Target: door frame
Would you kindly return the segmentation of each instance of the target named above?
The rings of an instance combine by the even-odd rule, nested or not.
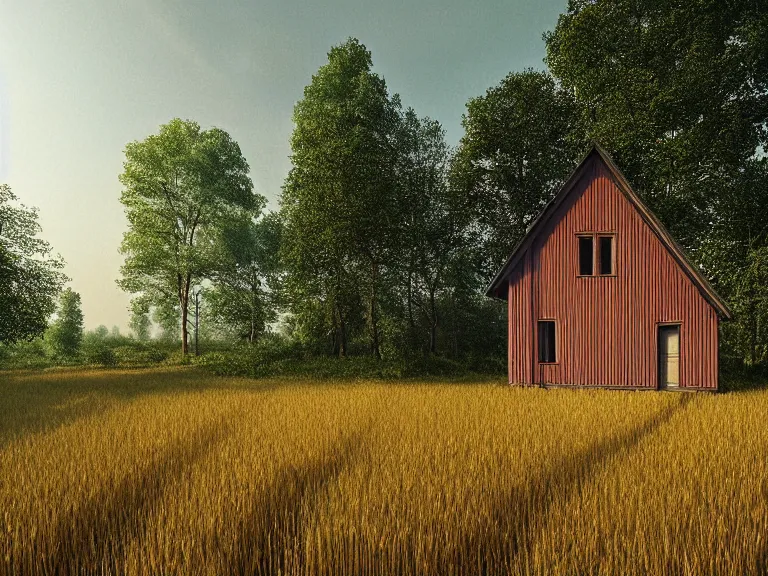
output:
[[[656,352],[655,357],[656,385],[655,389],[658,391],[668,389],[661,387],[660,340],[660,329],[663,327],[674,326],[678,327],[678,347],[679,351],[678,364],[678,377],[681,381],[680,375],[682,374],[682,352],[683,330],[682,331],[683,321],[664,321],[662,322],[656,322],[655,333],[655,348]],[[682,383],[678,383],[678,388],[683,388]]]

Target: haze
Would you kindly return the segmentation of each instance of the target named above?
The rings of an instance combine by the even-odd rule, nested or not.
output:
[[[101,1],[44,2],[33,0],[0,0],[0,182],[8,183],[26,205],[39,207],[43,235],[66,260],[72,288],[82,294],[86,328],[117,325],[125,331],[129,298],[115,285],[122,259],[117,250],[126,224],[119,198],[124,144],[151,134],[173,117],[194,119],[204,127],[217,126],[229,132],[239,144],[250,165],[255,188],[276,208],[281,184],[290,167],[289,148],[292,109],[312,75],[325,61],[329,48],[354,35],[372,51],[375,70],[386,79],[390,92],[399,93],[405,105],[442,122],[451,145],[461,138],[461,117],[467,100],[499,82],[508,72],[528,67],[543,68],[544,46],[541,33],[554,27],[558,14],[566,9],[566,0],[531,2],[499,0],[463,1],[379,2],[352,0],[316,4],[292,0],[259,2]]]

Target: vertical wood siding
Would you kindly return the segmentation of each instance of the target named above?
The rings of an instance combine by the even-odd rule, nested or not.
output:
[[[516,383],[656,388],[658,384],[657,336],[659,323],[680,323],[680,387],[716,389],[718,369],[718,319],[715,311],[619,188],[601,160],[593,159],[584,176],[557,211],[510,275],[508,298],[509,304],[509,382]],[[614,232],[615,277],[578,277],[578,243],[576,235],[581,232]],[[537,319],[556,319],[557,365],[538,364],[536,327]]]

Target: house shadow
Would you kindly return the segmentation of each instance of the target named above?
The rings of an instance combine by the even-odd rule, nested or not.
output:
[[[465,536],[470,549],[476,550],[478,555],[474,563],[482,574],[491,574],[496,566],[489,565],[488,559],[494,555],[498,556],[498,550],[488,535],[501,531],[511,549],[511,558],[505,559],[511,566],[522,553],[530,558],[536,534],[535,529],[542,518],[546,518],[553,505],[570,497],[599,472],[611,460],[621,454],[631,450],[656,431],[684,408],[694,397],[690,394],[680,394],[678,400],[661,410],[641,425],[616,436],[595,443],[582,450],[566,454],[561,458],[543,466],[537,474],[530,478],[527,485],[519,486],[511,492],[497,497],[493,504],[491,515],[482,522],[474,533]]]

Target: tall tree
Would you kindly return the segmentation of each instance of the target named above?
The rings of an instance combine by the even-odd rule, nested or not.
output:
[[[447,279],[457,280],[456,276],[451,274],[451,268],[456,266],[466,246],[469,219],[460,197],[448,186],[448,171],[450,163],[450,151],[445,141],[445,134],[439,122],[426,118],[420,120],[412,109],[408,109],[403,116],[398,137],[399,158],[398,165],[399,211],[397,237],[399,245],[397,262],[402,278],[406,316],[412,345],[419,346],[422,341],[417,334],[419,325],[425,324],[427,328],[427,351],[437,353],[437,343],[439,298],[456,283]],[[471,267],[463,271],[471,276]]]
[[[396,157],[395,136],[399,120],[399,98],[390,98],[384,80],[372,72],[371,53],[355,38],[332,48],[328,55],[328,63],[317,71],[294,110],[294,130],[291,140],[293,166],[283,188],[281,208],[286,226],[285,256],[289,273],[289,289],[294,312],[300,312],[309,298],[320,302],[332,324],[336,351],[342,356],[346,353],[348,328],[357,301],[364,302],[371,350],[374,355],[380,356],[380,297],[383,269],[391,252],[393,217],[397,210],[394,177]]]
[[[768,50],[768,6],[765,2],[693,0],[664,2],[655,0],[570,0],[567,13],[561,15],[554,30],[546,35],[547,61],[553,74],[577,96],[589,136],[611,150],[632,183],[683,244],[694,249],[709,230],[716,203],[749,159],[768,144]]]
[[[0,185],[0,343],[12,343],[41,336],[48,326],[48,319],[55,309],[57,296],[67,278],[61,271],[64,263],[60,256],[51,256],[52,249],[47,242],[37,237],[41,230],[37,217],[37,211],[18,204],[16,197],[7,185]]]
[[[452,168],[452,184],[466,196],[468,210],[473,213],[475,221],[475,240],[483,278],[489,281],[546,202],[568,175],[584,145],[579,128],[577,110],[571,95],[559,87],[551,76],[543,72],[527,70],[521,73],[511,73],[484,95],[469,100],[462,122],[465,132],[460,142]]]
[[[237,226],[227,230],[221,237],[223,264],[212,280],[212,288],[205,293],[211,317],[217,326],[225,331],[251,343],[255,342],[264,332],[268,323],[276,321],[277,315],[278,278],[280,273],[279,250],[281,239],[282,226],[278,213],[270,212],[258,221],[244,220]]]
[[[126,291],[143,295],[155,305],[167,308],[170,302],[176,301],[180,314],[182,353],[188,353],[188,323],[189,297],[191,288],[213,274],[219,264],[212,248],[214,236],[246,215],[259,214],[265,202],[263,197],[254,193],[248,166],[236,142],[223,130],[216,128],[202,131],[196,122],[174,119],[145,140],[130,143],[126,146],[124,168],[120,180],[124,187],[121,197],[129,223],[129,229],[124,235],[120,251],[126,258],[121,270],[123,278],[117,282]]]
[[[768,241],[764,221],[768,176],[763,159],[768,140],[768,3],[745,0],[714,2],[707,0],[660,2],[653,0],[572,0],[553,31],[547,35],[547,61],[554,75],[576,96],[588,134],[611,150],[634,186],[715,283],[737,312],[736,322],[724,331],[729,349],[739,350],[750,363],[759,361],[768,342],[768,330],[760,329],[764,294],[759,285],[764,275],[764,254]]]
[[[61,293],[57,313],[57,317],[48,330],[46,338],[54,353],[57,357],[70,358],[77,357],[83,337],[83,314],[81,308],[81,299],[79,293],[75,292],[70,288],[68,288]]]

